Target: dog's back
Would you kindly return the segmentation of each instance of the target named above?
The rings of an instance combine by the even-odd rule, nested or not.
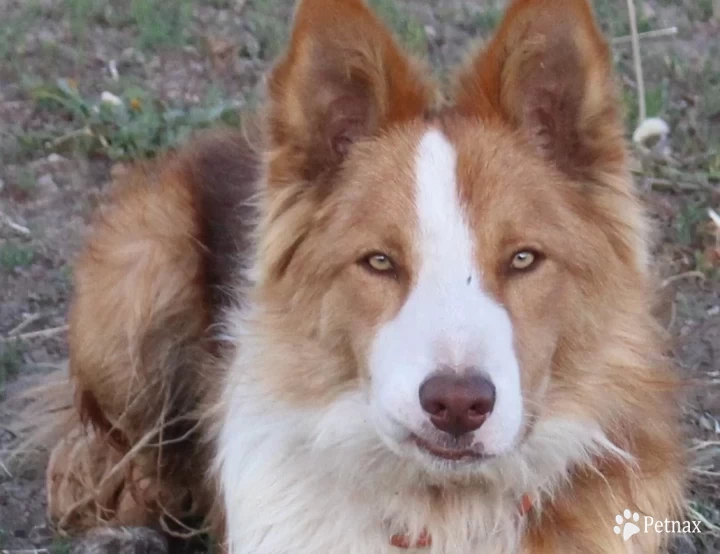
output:
[[[55,456],[49,472],[57,471],[57,490],[50,490],[50,515],[75,531],[105,522],[117,524],[154,524],[159,513],[179,514],[206,510],[205,483],[196,468],[204,462],[204,445],[199,443],[198,406],[213,380],[202,372],[210,367],[202,358],[216,354],[217,347],[207,333],[221,310],[238,299],[236,272],[247,254],[253,214],[252,202],[258,178],[258,158],[241,131],[213,131],[194,141],[192,148],[137,167],[121,178],[91,225],[88,243],[75,268],[76,294],[71,310],[70,367],[75,389],[75,407],[83,423],[95,431],[92,441],[109,441],[110,448],[67,441]],[[82,464],[105,466],[94,479],[113,491],[67,509],[87,495],[86,486],[71,487],[61,473],[68,470],[82,472]],[[122,485],[106,474],[126,476]],[[136,453],[124,461],[120,458],[134,448]],[[154,482],[149,489],[142,482]]]

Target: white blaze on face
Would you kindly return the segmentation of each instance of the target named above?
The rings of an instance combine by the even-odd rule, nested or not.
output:
[[[415,248],[420,263],[414,286],[396,317],[381,328],[375,338],[370,353],[373,414],[378,429],[385,440],[396,445],[411,433],[420,435],[431,425],[419,402],[419,388],[426,378],[440,369],[462,372],[472,369],[484,373],[496,386],[496,400],[494,410],[482,426],[473,433],[474,444],[482,444],[487,454],[499,454],[512,446],[520,430],[523,412],[518,363],[514,351],[511,322],[507,311],[483,290],[482,276],[476,262],[474,239],[458,197],[455,148],[439,130],[430,130],[422,138],[416,156],[416,217]]]

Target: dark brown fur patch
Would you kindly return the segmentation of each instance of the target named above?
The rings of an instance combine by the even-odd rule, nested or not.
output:
[[[257,218],[254,205],[260,174],[258,155],[241,133],[218,132],[209,135],[189,152],[186,170],[187,176],[192,183],[198,213],[201,242],[205,259],[205,290],[209,296],[206,301],[211,310],[211,321],[217,321],[223,309],[229,307],[236,298],[237,286],[243,276],[240,269],[247,266],[250,255],[251,238]]]
[[[76,294],[71,313],[71,372],[74,380],[78,412],[116,449],[124,454],[141,441],[148,443],[132,460],[142,478],[158,482],[157,490],[175,490],[178,494],[148,500],[147,510],[160,512],[160,504],[178,519],[188,511],[188,491],[192,496],[190,512],[205,511],[212,500],[196,470],[206,464],[199,432],[198,407],[205,392],[205,378],[202,373],[203,358],[214,343],[212,323],[219,321],[223,309],[230,304],[249,245],[254,218],[251,203],[258,177],[258,159],[240,132],[218,131],[197,138],[187,149],[135,169],[125,180],[115,185],[111,198],[94,223],[89,243],[76,266]]]

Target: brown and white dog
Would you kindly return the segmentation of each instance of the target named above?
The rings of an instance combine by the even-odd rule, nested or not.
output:
[[[289,49],[270,74],[261,137],[252,150],[242,135],[219,131],[152,165],[140,167],[120,185],[96,223],[76,272],[77,291],[71,319],[71,366],[79,414],[120,456],[133,454],[144,478],[141,492],[156,491],[155,505],[173,511],[158,489],[186,491],[231,554],[388,554],[403,549],[438,554],[657,553],[665,537],[649,531],[624,542],[614,531],[616,515],[627,509],[661,519],[678,517],[683,503],[683,459],[677,422],[676,381],[651,309],[653,301],[645,220],[627,169],[623,130],[608,49],[586,0],[514,0],[494,38],[460,70],[452,97],[443,104],[425,69],[405,55],[362,0],[302,0],[297,7]],[[114,523],[153,524],[157,512],[148,507],[139,518],[123,518],[123,507],[133,503],[119,491],[112,493]],[[163,454],[145,439],[158,427],[164,436]],[[51,511],[60,494],[51,484]]]

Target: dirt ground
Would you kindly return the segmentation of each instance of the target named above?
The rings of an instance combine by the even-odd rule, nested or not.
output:
[[[67,363],[66,312],[72,289],[72,261],[82,243],[84,226],[112,176],[135,158],[149,156],[186,140],[194,129],[211,125],[236,124],[243,110],[250,110],[262,95],[263,74],[282,45],[291,13],[292,0],[178,0],[175,4],[149,0],[115,3],[105,0],[0,0],[0,85],[0,552],[42,548],[50,552],[68,552],[69,541],[55,536],[45,520],[42,455],[19,464],[7,461],[7,451],[17,439],[15,393]],[[716,0],[636,0],[640,32],[677,27],[677,35],[641,41],[648,114],[666,119],[672,129],[666,142],[645,153],[637,151],[634,164],[636,180],[656,226],[656,270],[660,276],[667,308],[663,316],[675,339],[674,354],[689,383],[685,412],[688,445],[694,457],[691,519],[703,519],[703,534],[676,543],[675,552],[704,554],[720,552],[720,346],[720,222],[713,224],[707,209],[720,210],[720,2]],[[463,57],[472,41],[485,39],[497,22],[505,2],[460,0],[371,0],[412,51],[429,55],[439,76]],[[612,44],[627,106],[629,137],[636,119],[638,86],[629,44],[621,38]],[[595,7],[609,36],[617,39],[630,33],[624,0],[596,0]],[[103,92],[111,92],[122,105],[104,104],[99,103]]]

